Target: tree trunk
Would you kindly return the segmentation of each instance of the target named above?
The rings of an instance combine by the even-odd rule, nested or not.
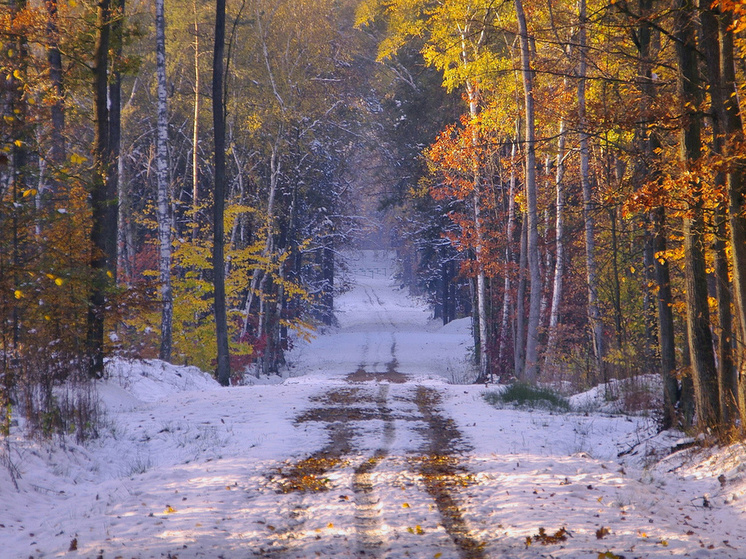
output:
[[[686,284],[687,326],[697,415],[700,427],[716,427],[719,417],[718,380],[713,351],[709,312],[705,254],[705,228],[701,185],[692,181],[690,185],[690,209],[684,219],[685,269]],[[701,157],[701,126],[698,111],[702,98],[694,30],[696,11],[691,0],[677,0],[675,20],[677,42],[676,46],[678,69],[677,87],[683,124],[680,133],[680,161],[687,166]]]
[[[98,5],[93,71],[94,129],[94,170],[91,191],[92,214],[91,219],[90,246],[91,289],[88,296],[89,304],[87,319],[87,344],[88,374],[95,378],[102,378],[104,370],[104,324],[106,301],[106,289],[109,284],[107,272],[111,273],[111,262],[108,258],[107,229],[108,206],[111,202],[108,195],[108,181],[111,156],[109,141],[109,113],[107,101],[108,67],[108,57],[110,37],[110,0],[101,0]]]
[[[525,341],[525,297],[527,284],[525,272],[528,266],[527,243],[527,220],[524,215],[521,221],[520,240],[518,263],[519,277],[516,295],[516,310],[514,340],[514,369],[516,378],[521,379],[525,378],[525,369],[526,363],[525,354],[526,350]]]
[[[739,334],[736,346],[738,350],[737,361],[740,372],[740,383],[746,380],[746,315],[746,182],[744,175],[746,163],[741,156],[729,170],[726,176],[732,269],[732,283]],[[721,82],[723,86],[723,97],[725,108],[724,133],[729,142],[724,149],[729,156],[738,143],[743,141],[743,127],[735,76],[734,53],[732,26],[732,14],[725,11],[719,23]],[[741,414],[746,420],[746,402],[740,400]]]
[[[193,0],[194,22],[194,70],[195,74],[194,93],[193,127],[192,136],[192,219],[193,223],[192,234],[192,239],[196,240],[199,229],[198,211],[199,207],[199,158],[198,154],[199,134],[200,89],[199,50],[199,32],[197,2]]]
[[[322,291],[323,323],[328,326],[332,326],[334,319],[334,287],[335,265],[335,256],[333,246],[329,246],[333,243],[333,237],[330,238],[327,245],[321,248],[322,256]]]
[[[216,0],[215,36],[213,66],[213,82],[212,86],[213,102],[214,156],[215,174],[213,218],[213,247],[212,258],[214,282],[214,308],[217,344],[217,366],[216,375],[221,385],[228,386],[230,382],[230,365],[227,320],[225,285],[224,228],[225,185],[226,181],[225,162],[225,131],[224,72],[225,29],[225,0]]]
[[[718,205],[713,214],[714,240],[712,248],[715,257],[714,270],[716,297],[718,301],[718,357],[717,361],[719,390],[720,420],[723,425],[731,424],[736,418],[738,397],[737,378],[732,349],[732,299],[728,265],[727,246],[727,208],[725,203]],[[705,57],[712,110],[713,150],[718,155],[725,156],[725,143],[723,135],[723,127],[728,117],[724,104],[720,64],[719,24],[717,12],[711,8],[710,2],[700,6],[701,37],[700,44]],[[716,187],[722,191],[726,191],[726,175],[721,171],[716,173],[715,179]]]
[[[110,47],[114,52],[115,59],[111,64],[108,90],[109,118],[109,146],[110,158],[107,173],[107,187],[106,250],[113,282],[115,285],[118,277],[118,241],[119,197],[121,168],[120,163],[121,131],[121,75],[118,69],[118,59],[122,57],[125,0],[111,0],[111,28]]]
[[[565,195],[563,181],[565,168],[566,122],[564,117],[560,120],[556,164],[555,183],[556,199],[555,236],[555,266],[553,280],[552,296],[549,317],[546,357],[547,364],[553,362],[557,343],[559,316],[559,306],[562,298],[564,267],[564,229]]]
[[[586,273],[588,305],[588,317],[595,362],[595,370],[597,377],[603,378],[604,364],[604,350],[603,325],[601,321],[598,297],[598,286],[595,241],[595,226],[593,212],[592,184],[590,175],[589,160],[589,136],[586,109],[586,95],[587,71],[586,0],[580,0],[579,7],[579,32],[578,36],[579,46],[578,91],[578,116],[580,131],[580,175],[583,200],[583,214],[585,239]]]
[[[518,20],[521,49],[521,62],[524,91],[525,115],[526,161],[525,187],[527,210],[527,252],[530,283],[529,314],[527,324],[525,366],[522,377],[528,382],[534,382],[538,375],[538,341],[541,295],[542,288],[539,261],[538,232],[535,144],[535,117],[533,91],[533,73],[530,62],[529,40],[525,14],[523,9],[522,0],[513,0]]]
[[[65,92],[64,88],[62,59],[59,47],[58,11],[58,0],[49,0],[46,4],[48,13],[47,34],[50,40],[50,44],[47,50],[47,57],[50,69],[49,77],[52,84],[53,102],[50,108],[52,128],[51,141],[49,156],[55,167],[63,165],[66,155],[66,145],[64,133],[65,127],[65,119],[64,102]],[[55,168],[54,173],[60,169]]]
[[[171,281],[171,261],[172,257],[171,236],[171,221],[169,185],[168,138],[168,114],[166,68],[165,25],[164,0],[156,0],[156,59],[157,81],[157,136],[156,140],[157,208],[159,248],[159,276],[161,300],[161,336],[159,358],[165,361],[171,361],[172,341],[173,303]]]
[[[511,144],[511,166],[509,183],[507,237],[505,252],[505,262],[508,268],[513,263],[516,222],[515,212],[516,206],[515,198],[517,178],[515,165],[517,148],[517,139]],[[506,269],[503,291],[503,304],[500,331],[500,337],[498,351],[498,362],[502,365],[505,361],[505,352],[509,338],[509,329],[512,301],[511,275]],[[514,361],[514,373],[517,377],[516,361]],[[520,130],[520,125],[516,122],[516,131]],[[514,350],[516,337],[512,336],[514,343]]]

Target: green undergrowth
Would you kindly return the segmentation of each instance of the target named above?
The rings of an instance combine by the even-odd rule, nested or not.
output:
[[[539,409],[558,412],[567,412],[571,411],[571,407],[567,399],[561,396],[549,388],[544,388],[522,383],[516,383],[507,386],[504,390],[496,391],[491,391],[484,394],[485,400],[490,404],[497,407],[510,406],[523,409]]]

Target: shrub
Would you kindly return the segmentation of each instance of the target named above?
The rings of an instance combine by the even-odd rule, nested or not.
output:
[[[552,411],[570,411],[570,405],[567,400],[550,389],[522,383],[517,383],[507,386],[503,391],[495,391],[489,392],[484,395],[485,400],[492,405],[497,406],[508,404],[518,408],[535,409],[544,409]]]

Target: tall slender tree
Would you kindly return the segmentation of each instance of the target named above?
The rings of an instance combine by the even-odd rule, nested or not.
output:
[[[694,385],[696,410],[700,426],[715,427],[719,420],[718,380],[714,357],[708,298],[705,253],[705,231],[702,183],[692,176],[688,182],[690,193],[689,208],[684,218],[685,270],[686,283],[687,327]],[[686,174],[701,157],[702,144],[700,115],[697,110],[702,101],[702,85],[698,68],[697,48],[695,38],[697,10],[692,0],[677,0],[676,5],[675,25],[678,72],[677,86],[682,123],[679,135],[679,158]]]
[[[226,135],[224,89],[224,70],[226,7],[225,0],[216,0],[215,38],[213,56],[212,108],[213,114],[214,152],[213,247],[212,255],[214,292],[214,310],[217,344],[217,378],[221,385],[228,386],[230,382],[230,365],[227,320],[225,282],[224,229],[225,199],[226,193],[225,137]]]
[[[538,376],[539,358],[539,327],[542,292],[542,283],[539,264],[537,192],[536,175],[536,135],[533,69],[531,67],[531,53],[529,44],[530,40],[522,0],[514,0],[519,30],[521,71],[524,89],[525,129],[526,160],[525,165],[525,183],[527,242],[527,253],[530,283],[529,310],[527,326],[525,365],[524,376],[527,381],[534,382]]]
[[[172,258],[171,237],[171,199],[169,189],[168,130],[168,110],[166,68],[166,57],[164,0],[156,0],[156,47],[157,103],[156,156],[158,236],[159,240],[159,277],[161,300],[161,337],[159,357],[166,361],[171,361],[172,338],[173,304],[171,281],[171,262]]]
[[[111,32],[111,7],[110,0],[102,0],[98,3],[93,68],[94,132],[94,163],[91,190],[92,218],[90,238],[90,265],[92,274],[87,323],[87,344],[88,372],[93,377],[102,377],[104,370],[104,337],[106,302],[106,292],[113,274],[112,267],[116,265],[116,257],[112,260],[107,250],[111,248],[107,241],[111,225],[109,218],[109,206],[116,203],[116,196],[112,197],[109,188],[109,171],[111,163],[111,154],[109,136],[108,81],[110,36]]]
[[[588,128],[586,87],[587,83],[587,58],[588,54],[587,35],[587,11],[586,0],[580,0],[578,17],[579,21],[578,42],[579,59],[578,70],[578,119],[580,130],[579,150],[580,154],[580,174],[583,202],[583,213],[585,241],[587,294],[588,304],[588,317],[593,350],[594,354],[596,374],[601,376],[604,366],[604,344],[603,327],[600,314],[598,290],[598,277],[596,256],[595,225],[592,182],[590,169],[589,134]]]

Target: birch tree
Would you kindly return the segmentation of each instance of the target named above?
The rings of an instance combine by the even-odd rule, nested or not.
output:
[[[527,209],[527,254],[530,282],[529,311],[527,325],[526,349],[524,379],[529,382],[534,382],[538,375],[539,357],[538,353],[540,309],[542,294],[542,284],[539,263],[537,194],[536,175],[536,134],[533,80],[528,30],[522,0],[513,0],[518,22],[520,49],[520,57],[521,71],[524,90],[526,164],[525,168],[525,193]]]
[[[578,68],[578,118],[580,130],[580,174],[583,199],[583,210],[585,241],[587,289],[588,295],[588,316],[597,375],[603,371],[604,348],[603,327],[600,315],[598,296],[598,288],[593,197],[592,186],[589,164],[590,159],[588,126],[586,110],[587,58],[587,13],[586,0],[579,0],[579,22],[578,45],[580,58]]]
[[[171,361],[172,337],[173,305],[171,282],[171,198],[169,190],[168,133],[168,113],[166,67],[166,57],[164,0],[156,0],[156,52],[157,98],[156,161],[158,234],[159,246],[159,276],[161,303],[161,338],[159,355],[161,360]]]

